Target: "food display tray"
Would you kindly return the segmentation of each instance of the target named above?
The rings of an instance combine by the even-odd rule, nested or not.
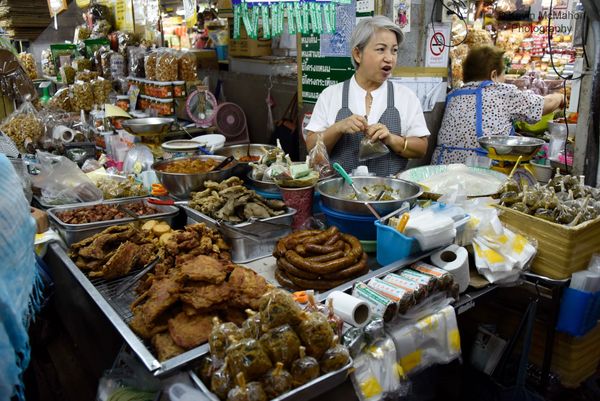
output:
[[[224,224],[202,213],[191,207],[185,205],[182,206],[185,211],[188,218],[188,224],[192,222],[202,222],[211,228],[218,229],[227,240],[231,243],[232,247],[231,255],[233,263],[246,263],[252,261],[271,255],[276,244],[279,239],[291,233],[291,224],[296,211],[294,208],[288,208],[286,213],[279,216],[231,225]]]
[[[41,207],[45,209],[49,209],[57,207],[82,207],[82,206],[99,204],[104,202],[113,201],[130,201],[142,199],[149,197],[149,195],[130,196],[128,197],[116,198],[108,200],[102,200],[90,202],[80,202],[68,204],[50,204],[43,201],[42,197],[38,195],[34,195],[33,198]]]
[[[325,374],[276,398],[270,401],[305,401],[313,399],[342,384],[346,379],[353,364],[352,358],[347,365],[336,371]],[[193,371],[189,371],[189,375],[196,386],[212,401],[221,401],[218,397],[208,389],[200,379]]]
[[[72,261],[62,247],[55,243],[50,245],[65,267],[75,278],[113,325],[149,371],[158,376],[166,374],[182,367],[192,361],[209,352],[208,342],[165,361],[160,362],[153,352],[150,343],[139,338],[128,325],[133,316],[129,306],[136,297],[133,287],[118,297],[114,297],[117,288],[123,281],[139,272],[142,268],[134,269],[126,276],[112,280],[105,280],[101,278],[89,279]]]
[[[68,224],[61,221],[58,217],[56,213],[80,209],[96,205],[85,204],[85,205],[64,206],[54,207],[48,210],[47,212],[51,222],[57,229],[67,246],[82,240],[94,234],[98,233],[111,226],[130,223],[136,220],[132,217],[81,224]],[[146,206],[150,206],[158,210],[158,213],[140,216],[138,219],[142,221],[154,219],[164,221],[171,224],[172,220],[179,212],[179,208],[175,206],[150,204],[147,199],[142,199]],[[104,201],[99,204],[112,205],[126,204],[136,201],[119,199],[119,200]]]

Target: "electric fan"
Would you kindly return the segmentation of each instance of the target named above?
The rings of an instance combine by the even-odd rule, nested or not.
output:
[[[214,123],[216,126],[218,131],[226,137],[226,145],[244,144],[249,143],[249,135],[247,125],[246,117],[242,109],[237,104],[227,102],[219,104],[214,113]]]

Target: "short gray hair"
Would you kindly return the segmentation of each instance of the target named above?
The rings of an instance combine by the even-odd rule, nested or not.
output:
[[[404,36],[399,26],[387,17],[380,15],[369,18],[362,19],[356,26],[352,34],[350,45],[351,53],[351,60],[355,69],[359,67],[352,54],[353,49],[356,48],[362,53],[365,47],[375,32],[380,29],[389,30],[395,34],[399,45],[403,42]]]

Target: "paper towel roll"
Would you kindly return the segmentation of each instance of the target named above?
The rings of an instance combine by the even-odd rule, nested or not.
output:
[[[434,265],[447,271],[452,273],[461,293],[467,289],[470,280],[469,271],[469,266],[468,253],[466,249],[455,244],[452,244],[444,249],[435,253],[431,256],[431,260]]]
[[[371,311],[369,305],[364,301],[341,291],[334,291],[327,297],[332,299],[334,313],[346,322],[356,327],[361,327],[365,325],[370,321],[371,315]]]
[[[52,135],[55,140],[58,140],[67,143],[72,142],[75,136],[75,131],[72,130],[66,126],[60,125],[53,127]]]

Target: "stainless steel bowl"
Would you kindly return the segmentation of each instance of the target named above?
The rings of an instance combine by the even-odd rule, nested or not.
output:
[[[530,155],[538,151],[541,146],[546,142],[541,139],[528,137],[506,136],[485,136],[478,139],[479,144],[488,151],[493,148],[498,155],[513,155],[517,156],[522,155]]]
[[[267,181],[257,180],[252,178],[252,174],[250,170],[246,176],[251,186],[256,190],[269,193],[278,194],[280,193],[280,189],[275,183],[271,181]]]
[[[202,155],[201,156],[185,157],[170,159],[157,162],[152,165],[152,169],[156,172],[157,178],[170,194],[181,199],[189,199],[191,192],[198,191],[204,189],[204,182],[208,180],[219,182],[232,176],[233,171],[237,164],[235,160],[230,163],[227,167],[216,171],[211,171],[204,173],[196,173],[192,174],[164,172],[165,167],[179,160],[198,159],[205,160],[210,159],[214,159],[219,162],[226,158],[222,156],[218,156]]]
[[[169,131],[170,128],[174,121],[174,118],[162,118],[155,117],[151,118],[139,118],[126,120],[121,123],[124,129],[128,132],[135,135],[154,135],[163,134]]]
[[[247,155],[254,156],[263,156],[266,151],[276,148],[272,145],[262,144],[242,144],[236,145],[226,146],[215,151],[214,153],[226,157],[232,155],[238,160],[238,164],[233,173],[235,175],[243,178],[251,169],[247,162],[240,162],[239,159]]]
[[[407,181],[399,179],[382,177],[355,177],[353,180],[356,187],[360,190],[364,187],[371,188],[382,188],[389,189],[392,193],[391,195],[397,199],[384,201],[371,201],[369,202],[377,211],[382,216],[400,208],[403,202],[408,202],[412,205],[422,193],[421,187],[417,184]],[[352,188],[341,178],[333,178],[322,181],[318,183],[316,189],[320,194],[321,200],[324,206],[335,211],[357,215],[372,215],[363,202],[350,199],[354,194]]]

